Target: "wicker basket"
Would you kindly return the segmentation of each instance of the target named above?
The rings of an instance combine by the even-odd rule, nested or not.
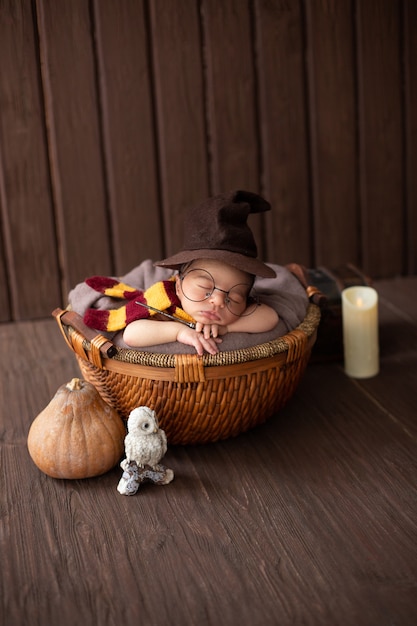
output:
[[[57,309],[53,312],[68,345],[75,352],[83,377],[96,387],[102,397],[126,419],[133,408],[144,404],[156,410],[161,428],[165,430],[169,444],[192,444],[212,442],[237,435],[262,423],[283,407],[292,396],[307,365],[315,340],[320,317],[320,308],[315,304],[310,303],[304,320],[296,329],[277,339],[254,347],[202,356],[183,354],[170,355],[141,352],[118,348],[101,335],[97,335],[83,324],[82,318],[72,311]]]

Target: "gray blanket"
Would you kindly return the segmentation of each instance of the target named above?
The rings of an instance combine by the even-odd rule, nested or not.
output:
[[[305,290],[296,277],[283,266],[268,264],[275,270],[277,277],[272,279],[258,278],[255,283],[255,291],[261,302],[267,304],[276,310],[279,316],[279,321],[276,327],[271,331],[263,333],[229,333],[223,337],[223,341],[219,346],[220,350],[225,351],[251,347],[274,339],[285,334],[302,322],[306,314],[308,303],[308,299]],[[112,309],[121,305],[120,301],[116,301],[99,293],[84,283],[79,283],[69,294],[69,305],[71,309],[83,316],[86,310],[91,307],[102,309]],[[119,279],[135,288],[145,290],[158,280],[166,280],[173,274],[172,270],[153,266],[152,260],[145,260],[141,264]],[[141,351],[172,354],[177,353],[195,353],[195,348],[176,342],[141,349]],[[122,331],[107,335],[118,347],[129,347],[123,342]]]

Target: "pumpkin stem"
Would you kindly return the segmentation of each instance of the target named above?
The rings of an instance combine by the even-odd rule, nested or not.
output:
[[[66,386],[68,390],[72,391],[81,389],[83,385],[83,381],[78,378],[73,378]]]

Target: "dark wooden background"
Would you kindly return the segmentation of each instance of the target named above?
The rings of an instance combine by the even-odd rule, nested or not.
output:
[[[181,247],[183,209],[211,194],[234,188],[244,188],[263,193],[273,203],[273,212],[252,223],[260,245],[260,255],[277,264],[295,261],[311,266],[336,266],[350,261],[359,265],[374,278],[413,274],[417,272],[417,2],[409,0],[0,0],[0,321],[33,319],[50,315],[52,309],[65,303],[68,289],[91,274],[122,274],[147,257],[155,260]]]

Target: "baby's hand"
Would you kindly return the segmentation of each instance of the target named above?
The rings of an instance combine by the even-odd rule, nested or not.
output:
[[[200,322],[196,322],[196,331],[202,333],[206,339],[212,338],[216,338],[227,333],[227,326],[221,326],[217,324],[203,324]]]
[[[217,354],[219,350],[218,349],[217,344],[223,341],[218,337],[210,337],[210,333],[207,338],[203,332],[186,327],[182,325],[177,335],[177,341],[184,344],[194,346],[199,356],[202,356],[205,351],[213,355]]]

